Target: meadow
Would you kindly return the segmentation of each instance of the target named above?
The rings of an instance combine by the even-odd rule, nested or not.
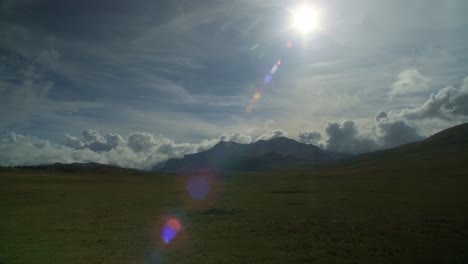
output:
[[[463,157],[436,163],[430,160],[418,163],[404,162],[384,164],[376,163],[356,165],[345,164],[311,170],[284,170],[273,172],[238,172],[211,178],[211,195],[201,200],[195,200],[187,193],[186,178],[170,174],[148,173],[121,170],[101,172],[72,173],[16,169],[0,169],[0,263],[258,263],[468,263],[468,170]],[[161,237],[162,222],[168,217],[177,217],[184,228],[170,244],[163,243]]]

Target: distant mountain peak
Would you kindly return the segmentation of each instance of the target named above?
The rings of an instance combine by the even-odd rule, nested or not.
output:
[[[337,157],[313,145],[301,143],[295,140],[285,137],[277,137],[266,140],[260,140],[247,144],[232,142],[221,141],[210,149],[198,153],[187,155],[179,159],[169,159],[163,166],[159,166],[157,169],[162,167],[161,171],[171,172],[184,171],[195,166],[202,166],[214,168],[218,170],[247,170],[252,168],[259,169],[281,166],[287,166],[293,164],[317,165],[333,161],[337,159]]]

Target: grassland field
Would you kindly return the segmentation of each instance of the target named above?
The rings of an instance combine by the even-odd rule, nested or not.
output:
[[[415,165],[411,163],[366,165],[362,166],[339,166],[302,171],[286,170],[274,172],[235,173],[219,178],[218,195],[204,204],[198,205],[184,194],[183,182],[175,175],[167,174],[130,172],[80,173],[51,172],[20,169],[0,169],[0,264],[45,263],[207,263],[464,263],[468,263],[468,170],[462,160],[448,161],[443,164],[435,164],[429,161]],[[159,240],[161,218],[168,215],[178,216],[183,225],[183,233],[167,246]]]

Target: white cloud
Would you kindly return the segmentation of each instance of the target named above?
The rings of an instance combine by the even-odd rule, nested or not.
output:
[[[152,134],[148,133],[133,133],[135,134],[131,134],[128,138],[128,147],[132,150],[137,153],[143,152],[147,152],[157,145]]]
[[[33,137],[21,135],[11,132],[0,140],[0,166],[40,165],[58,162],[64,163],[81,162],[94,162],[115,165],[129,168],[146,169],[150,169],[157,164],[170,158],[181,157],[185,155],[199,152],[211,148],[221,140],[226,141],[233,141],[241,143],[248,143],[252,141],[250,136],[239,133],[230,134],[226,133],[217,138],[205,139],[198,143],[177,143],[170,139],[160,136],[155,137],[153,134],[141,132],[133,133],[126,137],[110,133],[103,135],[96,130],[86,129],[79,138],[66,134],[58,144],[52,144],[48,141]]]
[[[443,88],[436,93],[431,94],[430,98],[425,103],[418,107],[402,109],[400,115],[404,118],[412,120],[418,120],[430,118],[449,119],[453,119],[460,116],[468,117],[468,78],[465,78],[460,88],[458,89],[454,87],[450,86]]]
[[[263,134],[259,136],[254,140],[256,141],[263,140],[267,140],[280,137],[286,137],[287,135],[287,134],[284,130],[278,129],[271,129],[269,130]]]
[[[464,93],[468,93],[468,76],[466,77],[465,77],[462,83],[461,90]]]
[[[231,141],[233,142],[245,144],[253,142],[252,141],[252,137],[249,135],[242,134],[238,132],[235,133],[231,134],[229,134],[227,133],[220,136],[219,139],[221,141]]]
[[[407,143],[421,140],[426,137],[421,135],[419,129],[413,125],[403,120],[397,120],[386,118],[382,118],[371,123],[367,124],[350,120],[341,123],[333,122],[329,122],[325,129],[327,139],[323,142],[319,142],[321,134],[313,131],[300,133],[299,138],[299,142],[307,143],[312,139],[316,145],[330,151],[357,154],[393,147]]]
[[[397,80],[393,83],[392,88],[390,92],[390,97],[399,96],[404,96],[408,95],[419,94],[427,91],[428,90],[431,79],[425,76],[417,69],[408,69],[403,71],[399,73]]]
[[[382,111],[377,115],[374,122],[363,126],[362,122],[357,122],[349,120],[341,123],[331,122],[326,126],[325,131],[328,138],[323,145],[327,150],[352,153],[359,153],[392,147],[407,143],[421,140],[425,137],[420,128],[428,125],[429,123],[432,128],[436,127],[439,129],[427,129],[424,131],[436,132],[442,129],[468,121],[468,77],[465,77],[459,89],[451,86],[446,87],[433,94],[421,105],[411,108],[406,108],[400,111],[389,112],[389,113]],[[301,133],[299,139],[303,138],[310,133],[319,133],[315,132],[307,132],[306,134]],[[403,79],[410,79],[406,72]]]
[[[106,158],[89,149],[84,149],[76,150],[62,145],[50,144],[48,141],[39,139],[34,137],[20,135],[13,133],[6,139],[2,139],[0,145],[0,165],[5,166],[32,165],[43,164],[48,164],[56,162],[70,163],[73,162],[88,162],[92,161],[106,163]]]
[[[84,143],[79,139],[68,134],[65,134],[64,137],[61,142],[62,145],[75,149],[79,149],[84,147]]]

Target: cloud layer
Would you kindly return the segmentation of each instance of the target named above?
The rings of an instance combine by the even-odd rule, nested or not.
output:
[[[267,140],[288,135],[284,130],[270,128],[271,121],[263,133],[254,135],[239,133],[225,133],[217,137],[202,140],[198,143],[177,143],[173,140],[162,136],[156,136],[150,133],[142,132],[131,133],[125,136],[114,133],[101,134],[98,130],[87,129],[82,132],[79,138],[66,133],[58,143],[52,143],[46,140],[35,137],[18,134],[12,132],[0,139],[0,166],[34,165],[47,164],[58,162],[64,163],[81,162],[94,162],[147,170],[169,158],[182,157],[187,154],[196,153],[210,148],[221,141],[229,141],[246,144],[261,140]],[[419,126],[428,120],[432,122],[444,121],[451,125],[468,121],[468,77],[463,80],[459,88],[449,86],[431,94],[425,102],[418,106],[403,109],[399,111],[379,112],[374,120],[367,122],[349,120],[341,122],[328,122],[324,129],[326,137],[322,137],[321,133],[315,131],[299,132],[298,141],[309,144],[314,144],[331,151],[357,154],[396,146],[426,138]]]
[[[432,93],[427,101],[419,107],[401,110],[401,116],[406,119],[413,120],[434,118],[447,119],[454,119],[460,116],[468,117],[468,76],[463,81],[463,82],[460,88],[455,88],[451,86],[446,87],[440,90],[436,93]]]
[[[178,142],[197,142],[220,135],[226,131],[252,131],[266,120],[274,118],[276,127],[295,137],[302,131],[319,130],[323,136],[318,142],[327,143],[327,134],[323,130],[328,122],[343,125],[343,121],[353,120],[359,135],[368,133],[359,129],[370,126],[362,120],[374,118],[374,112],[385,110],[390,121],[398,108],[413,107],[442,83],[451,84],[466,74],[468,53],[467,16],[468,0],[442,1],[438,0],[410,1],[394,0],[316,1],[323,11],[322,21],[323,31],[308,35],[306,39],[289,29],[291,1],[263,0],[209,1],[76,1],[71,5],[57,0],[3,0],[0,5],[0,110],[3,114],[0,126],[0,135],[10,131],[57,140],[66,130],[75,133],[62,141],[73,149],[87,149],[97,152],[113,151],[125,145],[133,152],[142,153],[156,146],[141,146],[145,142],[152,142],[148,135],[135,135],[131,140],[127,136],[105,135],[88,141],[77,133],[87,128],[128,135],[136,131],[153,131],[166,135]],[[463,100],[453,91],[447,90],[437,95],[422,109],[414,109],[400,119],[413,124],[423,115],[460,116]],[[251,114],[245,114],[244,109],[272,65],[280,56],[283,64]],[[317,136],[302,134],[300,141],[317,144]],[[259,135],[251,135],[237,140],[244,142],[256,139]],[[284,134],[273,131],[261,138]],[[269,130],[272,122],[266,122],[265,129]],[[294,44],[292,48],[285,47],[288,41]],[[330,141],[338,147],[342,143]]]
[[[387,112],[382,111],[377,114],[374,121],[371,120],[366,122],[349,120],[342,122],[329,122],[324,129],[326,136],[326,140],[320,141],[321,137],[320,133],[315,131],[307,132],[300,132],[298,140],[305,143],[313,143],[331,151],[342,152],[357,154],[381,149],[394,147],[399,145],[424,139],[428,135],[423,133],[421,128],[427,123],[436,124],[440,127],[446,128],[452,125],[456,125],[464,122],[468,122],[468,76],[463,81],[459,88],[455,88],[451,86],[443,88],[434,93],[432,93],[426,101],[420,105],[400,110]],[[422,83],[429,81],[429,78],[424,77],[417,70],[413,69],[401,73],[397,82],[399,91],[392,90],[389,95],[396,95],[411,94],[417,91],[422,91],[426,89]]]
[[[122,167],[148,170],[160,163],[170,158],[180,158],[187,154],[195,153],[209,149],[222,140],[246,144],[259,140],[266,140],[287,135],[284,131],[277,129],[271,129],[252,140],[252,136],[240,133],[225,133],[216,138],[206,139],[198,143],[176,143],[171,139],[161,136],[155,136],[151,133],[137,132],[124,137],[118,134],[111,133],[103,134],[95,130],[87,129],[82,132],[81,137],[76,137],[65,134],[60,142],[55,144],[39,138],[17,134],[12,132],[0,140],[0,166],[13,166],[49,164],[57,162],[63,163],[84,162],[94,162],[114,165]]]

